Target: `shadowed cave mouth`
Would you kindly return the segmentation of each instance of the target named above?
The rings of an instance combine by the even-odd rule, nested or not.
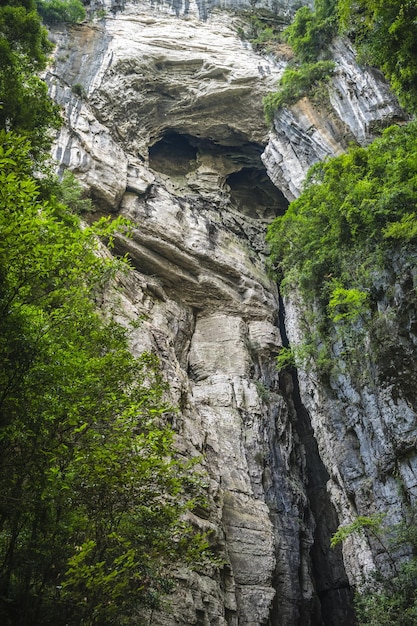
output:
[[[231,204],[246,216],[257,219],[270,220],[276,216],[284,213],[288,207],[288,203],[281,191],[276,188],[268,176],[261,159],[263,148],[260,144],[241,141],[239,146],[234,138],[232,146],[219,144],[210,139],[197,138],[190,135],[171,132],[166,133],[163,137],[149,148],[149,164],[152,169],[169,177],[184,178],[185,183],[187,175],[197,171],[204,159],[212,159],[211,163],[223,164],[223,171],[219,171],[220,179],[223,179],[223,189],[229,197]]]

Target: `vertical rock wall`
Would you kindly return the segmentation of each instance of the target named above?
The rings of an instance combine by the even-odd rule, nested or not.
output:
[[[199,20],[200,5],[158,5],[144,1],[104,6],[107,16],[80,26],[54,30],[55,61],[47,76],[52,96],[63,106],[66,124],[57,141],[54,154],[62,169],[70,168],[90,193],[99,215],[108,212],[126,215],[136,224],[131,237],[117,239],[117,252],[129,254],[133,271],[120,279],[116,292],[108,295],[121,321],[144,320],[132,336],[132,351],[151,349],[158,353],[178,411],[174,418],[178,449],[186,456],[200,456],[208,478],[209,509],[194,511],[195,526],[211,531],[212,545],[225,565],[191,573],[186,567],[176,572],[179,587],[162,612],[152,615],[152,625],[207,625],[230,626],[350,624],[349,587],[341,551],[329,551],[329,539],[344,509],[334,489],[326,489],[334,463],[323,435],[319,435],[321,459],[305,405],[310,389],[302,377],[277,376],[274,360],[286,336],[277,288],[266,272],[265,226],[286,208],[288,200],[297,195],[309,164],[344,149],[348,138],[358,129],[341,115],[324,120],[305,100],[277,118],[275,131],[269,136],[263,121],[262,97],[275,86],[283,65],[257,55],[235,35],[240,17],[216,10]],[[309,405],[316,433],[323,433],[315,394]],[[296,308],[288,308],[289,336],[292,341],[298,333]],[[393,115],[370,102],[368,120]],[[278,3],[274,10],[292,13],[293,3]],[[341,77],[344,70],[344,53],[340,52]]]
[[[416,381],[414,313],[415,254],[399,252],[397,257],[392,259],[392,266],[375,278],[376,305],[379,313],[379,328],[373,330],[378,342],[367,337],[367,349],[358,363],[352,363],[346,357],[342,343],[335,339],[333,349],[334,374],[326,382],[313,372],[299,371],[300,398],[311,419],[321,458],[328,473],[327,490],[341,524],[351,523],[358,515],[367,516],[383,512],[387,527],[397,524],[406,517],[408,505],[415,504],[417,455],[415,449],[417,402],[412,381]],[[333,42],[333,57],[336,63],[336,71],[329,88],[329,100],[313,104],[305,98],[292,107],[278,112],[275,121],[275,130],[263,156],[269,175],[290,200],[300,193],[308,166],[322,159],[342,153],[350,140],[366,146],[384,127],[394,123],[405,123],[407,118],[379,73],[369,68],[358,68],[352,48],[344,41]],[[356,584],[373,569],[390,570],[390,557],[373,538],[355,534],[344,542],[344,560],[350,583]],[[290,345],[302,345],[304,332],[315,332],[308,325],[303,303],[295,291],[285,300],[286,326]]]

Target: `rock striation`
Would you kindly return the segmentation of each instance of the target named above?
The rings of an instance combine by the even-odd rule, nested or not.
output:
[[[350,494],[358,485],[374,461],[358,456],[373,453],[364,430],[362,440],[342,421],[354,393],[348,380],[340,381],[345,400],[330,400],[325,389],[312,389],[306,376],[277,375],[275,358],[283,344],[298,340],[300,308],[295,301],[286,303],[285,312],[276,285],[267,273],[264,237],[267,224],[298,194],[309,166],[320,158],[343,151],[351,137],[365,143],[377,127],[403,115],[378,76],[358,69],[351,52],[341,41],[333,49],[339,68],[333,84],[330,116],[305,99],[279,115],[270,134],[263,121],[262,97],[276,85],[285,61],[257,55],[237,34],[243,2],[163,4],[138,0],[133,2],[92,5],[92,10],[102,9],[101,17],[71,28],[54,28],[50,35],[56,44],[54,62],[47,75],[50,93],[62,105],[66,123],[55,144],[54,154],[61,171],[69,167],[92,196],[97,213],[125,214],[135,225],[130,237],[118,237],[115,251],[129,256],[133,268],[106,297],[121,321],[143,320],[132,336],[132,350],[137,354],[149,348],[158,354],[178,412],[173,417],[179,451],[186,456],[200,456],[207,475],[208,509],[193,512],[194,525],[210,532],[212,547],[224,564],[201,571],[177,570],[178,587],[164,609],[151,617],[156,626],[350,625],[352,621],[350,585],[359,573],[353,554],[329,549],[329,537],[351,513]],[[350,422],[359,424],[369,405],[369,392],[352,403]],[[292,14],[297,3],[277,1],[270,7],[285,17]],[[372,546],[362,544],[363,567],[373,564]],[[403,412],[408,425],[413,414]]]
[[[335,70],[328,90],[321,94],[312,101],[307,98],[303,98],[290,108],[283,108],[275,117],[274,128],[262,157],[269,176],[290,202],[299,195],[307,172],[310,166],[328,157],[335,156],[345,151],[350,142],[356,142],[363,145],[371,142],[382,129],[394,123],[406,121],[407,117],[390,91],[382,75],[373,68],[361,67],[356,62],[354,50],[346,40],[336,39],[331,46],[332,57],[335,63]]]

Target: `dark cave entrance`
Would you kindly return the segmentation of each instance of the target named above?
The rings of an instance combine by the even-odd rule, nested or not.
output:
[[[232,204],[238,208],[246,215],[253,218],[260,218],[270,221],[276,216],[284,214],[288,206],[288,202],[282,193],[272,182],[268,176],[264,168],[255,168],[245,167],[240,170],[231,174],[227,177],[226,182],[230,189],[230,193]]]
[[[149,164],[151,168],[168,176],[178,176],[185,175],[196,168],[197,164],[197,148],[191,144],[189,138],[185,135],[171,132],[166,134],[161,140],[149,147]]]
[[[186,177],[193,172],[197,172],[200,165],[209,160],[218,164],[219,187],[229,199],[232,206],[247,217],[264,220],[268,222],[278,215],[284,214],[288,206],[288,202],[283,194],[272,182],[269,178],[261,158],[264,146],[243,141],[238,146],[236,139],[231,140],[232,145],[225,145],[208,138],[202,138],[169,130],[158,140],[148,148],[149,164],[152,169],[168,177]]]

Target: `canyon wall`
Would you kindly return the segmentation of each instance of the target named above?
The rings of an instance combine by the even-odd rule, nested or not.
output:
[[[116,239],[116,252],[128,255],[132,268],[106,297],[122,323],[141,320],[131,339],[133,352],[153,349],[158,355],[177,410],[173,418],[178,450],[186,456],[199,456],[207,478],[208,507],[192,513],[196,527],[210,532],[211,545],[223,564],[195,571],[176,570],[177,589],[161,612],[139,616],[139,622],[165,626],[351,625],[351,585],[375,563],[375,547],[359,539],[342,549],[331,550],[328,541],[339,525],[371,502],[373,509],[399,505],[392,480],[382,477],[376,460],[383,458],[392,463],[393,445],[384,443],[387,429],[401,414],[404,426],[397,436],[408,442],[401,471],[410,488],[414,475],[410,455],[414,414],[405,397],[393,403],[388,391],[368,388],[359,391],[348,375],[330,390],[313,384],[306,373],[278,375],[274,360],[283,344],[300,341],[302,310],[295,295],[283,304],[274,280],[267,272],[266,227],[299,193],[309,165],[345,150],[350,141],[369,142],[378,128],[405,118],[380,76],[357,67],[352,50],[342,41],[333,45],[337,68],[328,105],[320,108],[305,99],[278,114],[272,131],[264,125],[262,98],[274,88],[286,64],[285,56],[261,56],[237,36],[243,3],[157,3],[140,0],[121,4],[101,3],[91,7],[102,14],[83,25],[53,28],[54,62],[46,75],[51,94],[63,108],[65,123],[53,150],[61,172],[69,167],[88,191],[97,209],[92,218],[108,213],[128,216],[135,225],[130,236]],[[298,3],[276,2],[270,8],[289,20]]]

